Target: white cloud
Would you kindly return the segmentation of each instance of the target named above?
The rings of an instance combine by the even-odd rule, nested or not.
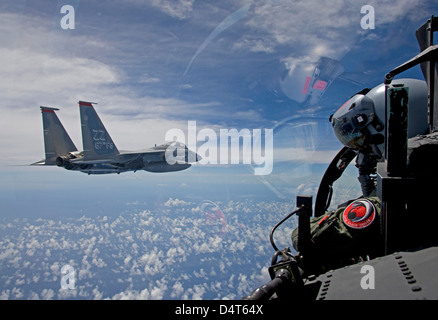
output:
[[[170,198],[164,203],[164,206],[169,207],[181,207],[186,206],[192,204],[189,202],[187,202],[183,200]]]
[[[184,291],[184,290],[183,286],[181,282],[177,281],[172,287],[171,299],[172,298],[180,298]]]
[[[162,272],[162,266],[164,262],[162,258],[164,257],[164,253],[160,250],[158,250],[155,246],[153,250],[153,251],[145,254],[139,258],[139,263],[144,266],[143,271],[145,275],[149,275],[152,276]]]
[[[206,291],[206,289],[203,285],[197,284],[199,285],[194,285],[192,288],[188,288],[184,293],[182,296],[182,300],[201,300]]]
[[[318,1],[294,2],[286,1],[257,1],[253,7],[253,16],[245,23],[252,28],[261,32],[267,36],[261,37],[262,41],[268,40],[267,46],[280,45],[286,44],[292,47],[300,46],[299,52],[308,53],[310,48],[317,44],[331,43],[335,40],[337,44],[344,43],[343,48],[348,42],[348,38],[355,34],[351,31],[351,27],[358,16],[354,14],[356,5],[347,4],[343,1],[333,1],[326,5],[322,4]],[[333,32],[335,31],[344,30],[344,32]],[[271,43],[273,39],[276,43]]]
[[[54,299],[55,295],[55,293],[53,289],[43,289],[41,293],[41,297],[39,297],[43,300],[50,300]]]
[[[277,46],[287,45],[294,49],[294,57],[317,56],[323,55],[335,59],[342,57],[351,49],[357,39],[363,32],[360,25],[360,21],[363,16],[359,11],[364,4],[372,5],[375,9],[376,23],[376,29],[383,28],[388,24],[402,17],[414,20],[429,14],[420,9],[420,1],[403,0],[392,2],[385,2],[372,0],[365,3],[356,2],[349,0],[339,0],[327,2],[315,1],[305,1],[297,2],[277,0],[263,1],[256,0],[253,4],[251,14],[245,21],[246,25],[252,29],[254,34],[260,34],[257,39],[253,40],[243,35],[237,48],[247,46],[249,51],[257,51],[258,47],[271,53]]]
[[[150,295],[150,299],[155,300],[162,300],[165,293],[166,293],[167,289],[167,281],[160,280],[162,281],[156,281],[156,286],[151,290]]]
[[[116,294],[112,297],[112,300],[146,300],[150,299],[150,293],[148,289],[144,289],[139,291],[137,290],[128,289],[124,291]]]
[[[89,51],[72,50],[67,53],[42,44],[49,42],[54,44],[66,42],[65,35],[52,31],[46,20],[37,16],[25,16],[18,14],[0,13],[0,20],[5,21],[9,28],[1,28],[0,37],[0,55],[2,62],[0,69],[0,85],[3,89],[0,110],[3,115],[0,120],[0,146],[8,152],[3,153],[2,162],[23,164],[40,160],[44,154],[43,147],[41,116],[38,106],[42,105],[60,108],[58,115],[79,150],[82,142],[77,101],[82,100],[98,102],[96,109],[119,149],[132,150],[144,149],[163,142],[168,129],[186,127],[187,123],[179,120],[175,115],[175,111],[188,114],[197,112],[200,105],[192,105],[174,98],[163,98],[141,95],[127,85],[123,70],[104,62],[107,50],[103,51],[100,59],[90,57]],[[84,36],[70,36],[68,45],[74,48],[80,47],[92,40]],[[160,79],[148,76],[139,82],[155,83]],[[27,32],[22,29],[23,18],[29,28]]]
[[[14,287],[11,292],[13,300],[14,299],[23,299],[24,297],[24,293],[22,288],[18,288]]]
[[[103,294],[104,293],[100,292],[98,287],[95,287],[92,292],[93,296],[93,300],[99,300],[103,299]]]
[[[152,0],[151,4],[155,7],[172,17],[182,20],[189,17],[193,9],[193,5],[196,0]]]
[[[127,267],[128,266],[130,261],[131,261],[132,258],[129,254],[124,260],[124,265]]]
[[[180,213],[193,207],[193,203],[183,206],[165,207],[166,200],[154,209],[128,213],[113,217],[106,215],[102,218],[84,216],[78,219],[40,220],[25,222],[18,219],[8,227],[9,232],[4,232],[0,238],[0,252],[7,252],[0,261],[0,266],[5,272],[2,276],[4,283],[0,297],[7,299],[83,299],[172,299],[234,298],[248,294],[263,280],[265,275],[260,263],[267,263],[265,250],[257,249],[266,245],[266,237],[279,212],[288,212],[292,204],[279,202],[263,202],[233,201],[218,203],[227,217],[229,226],[226,238],[204,233],[206,226],[201,223],[199,210],[188,215]],[[76,272],[76,289],[60,290],[61,268],[64,264],[71,264]],[[12,266],[16,257],[20,258],[13,273],[9,274],[4,266]],[[236,273],[236,266],[249,265],[247,272]],[[153,223],[146,227],[138,222],[153,217]],[[31,259],[25,253],[29,246],[36,249]],[[61,242],[78,244],[74,246],[56,245]],[[127,236],[132,237],[137,247],[133,248]],[[246,229],[239,228],[238,221],[246,223]],[[148,236],[142,236],[145,228],[149,231]],[[241,255],[251,249],[251,256]],[[49,248],[51,252],[50,258],[45,253]],[[189,203],[186,199],[177,199]],[[239,283],[243,287],[238,291]]]
[[[131,287],[123,291],[112,296],[111,300],[159,300],[163,299],[163,297],[167,289],[167,282],[163,281],[157,281],[155,286],[150,289],[146,288],[141,290],[136,290],[131,288]],[[97,296],[101,296],[103,294],[99,292]]]
[[[0,54],[4,62],[0,73],[2,80],[1,84],[5,89],[9,96],[21,98],[15,103],[37,99],[44,101],[49,97],[54,95],[65,99],[71,96],[72,86],[75,88],[75,91],[82,92],[85,96],[91,93],[94,87],[120,82],[120,78],[115,69],[98,61],[80,57],[66,57],[54,56],[35,48],[0,48]]]
[[[2,290],[0,293],[0,300],[8,300],[10,295],[10,290]]]

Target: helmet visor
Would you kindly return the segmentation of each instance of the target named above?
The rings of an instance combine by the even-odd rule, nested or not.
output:
[[[332,123],[334,132],[339,141],[348,147],[356,149],[361,149],[364,145],[364,137],[362,133],[356,129],[356,127],[352,120],[347,118],[343,118],[339,119],[333,118]]]

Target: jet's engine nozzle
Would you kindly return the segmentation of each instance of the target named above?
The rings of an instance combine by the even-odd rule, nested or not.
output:
[[[63,167],[68,170],[72,169],[75,165],[75,164],[70,162],[70,160],[78,158],[78,156],[71,152],[70,152],[65,155],[59,156],[55,159],[55,162],[58,167]]]
[[[55,161],[57,166],[60,167],[64,167],[68,162],[69,164],[69,160],[68,157],[64,156],[58,156]]]

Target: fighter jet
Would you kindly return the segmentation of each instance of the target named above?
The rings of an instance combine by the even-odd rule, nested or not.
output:
[[[79,101],[82,132],[83,151],[78,151],[56,114],[57,108],[41,106],[44,134],[45,159],[31,165],[55,165],[70,170],[75,170],[89,174],[104,174],[143,170],[151,172],[167,172],[185,170],[193,164],[188,161],[199,161],[201,157],[179,142],[169,142],[140,151],[119,151],[99,117],[92,102]],[[169,151],[172,155],[172,162],[168,163],[165,156]]]

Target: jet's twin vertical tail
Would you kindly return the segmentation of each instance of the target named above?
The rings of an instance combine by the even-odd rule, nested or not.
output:
[[[80,115],[81,120],[82,134],[84,153],[84,161],[102,159],[107,159],[111,158],[115,155],[119,154],[119,151],[104,126],[93,106],[92,102],[79,101]]]
[[[55,159],[59,156],[67,154],[69,152],[78,151],[59,119],[55,112],[55,111],[60,109],[41,106],[44,136],[45,160],[34,164],[52,165],[56,164]]]

